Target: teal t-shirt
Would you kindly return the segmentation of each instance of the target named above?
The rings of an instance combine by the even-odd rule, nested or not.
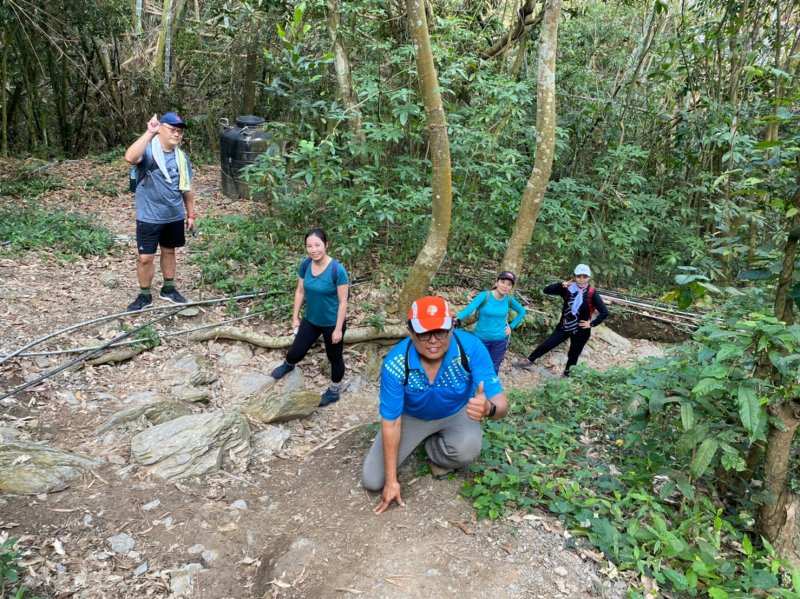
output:
[[[297,276],[303,279],[305,298],[305,312],[304,316],[311,324],[322,327],[335,326],[339,305],[337,286],[345,285],[349,283],[348,273],[342,264],[337,262],[336,282],[334,282],[333,271],[334,260],[317,276],[312,275],[312,263],[308,264],[303,274],[305,260],[300,263]]]
[[[508,324],[512,330],[518,327],[524,319],[526,312],[525,308],[510,294],[497,301],[492,291],[485,291],[478,294],[471,303],[456,315],[461,320],[468,318],[474,311],[479,311],[478,319],[474,329],[474,334],[483,341],[499,341],[506,338],[505,328]],[[516,316],[510,324],[508,322],[509,311],[514,311]]]

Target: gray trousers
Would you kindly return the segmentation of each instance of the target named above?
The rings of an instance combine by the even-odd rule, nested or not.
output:
[[[480,423],[467,417],[466,406],[454,415],[436,420],[423,420],[407,415],[401,416],[401,436],[398,453],[397,463],[399,467],[423,440],[427,454],[433,463],[445,468],[458,468],[473,462],[480,454],[482,443],[482,432]],[[385,477],[382,432],[379,432],[363,464],[362,487],[372,491],[379,491],[383,489]]]

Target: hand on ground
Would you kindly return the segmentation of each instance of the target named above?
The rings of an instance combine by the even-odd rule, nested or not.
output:
[[[401,497],[399,481],[391,483],[387,482],[384,486],[380,503],[374,508],[374,513],[380,514],[387,510],[391,505],[395,500],[399,506],[404,507],[405,504]]]

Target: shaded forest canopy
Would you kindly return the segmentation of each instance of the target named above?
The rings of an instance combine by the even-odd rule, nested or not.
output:
[[[330,228],[343,258],[407,263],[421,245],[429,216],[430,168],[425,119],[403,1],[304,2],[165,0],[114,0],[91,2],[1,0],[2,153],[15,155],[72,156],[103,152],[130,143],[152,113],[176,108],[190,120],[186,144],[195,160],[217,161],[218,120],[249,112],[265,116],[285,151],[279,159],[264,158],[252,172],[253,181],[268,191],[269,204],[286,231],[320,223]],[[577,2],[564,5],[558,43],[556,149],[551,180],[529,252],[528,269],[553,275],[578,260],[589,261],[605,284],[663,287],[683,264],[726,283],[754,271],[774,273],[797,181],[798,9],[796,3],[705,0],[697,2]],[[536,56],[542,9],[540,2],[496,1],[436,1],[427,3],[433,49],[450,137],[454,200],[449,259],[469,263],[497,262],[502,254],[536,150]],[[352,96],[344,99],[337,86],[330,20],[331,6],[338,13],[335,34],[350,63]],[[359,116],[358,130],[347,124],[355,113]]]

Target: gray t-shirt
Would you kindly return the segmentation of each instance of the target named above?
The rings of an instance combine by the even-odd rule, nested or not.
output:
[[[141,161],[137,166],[139,178],[135,191],[136,219],[142,222],[160,224],[175,222],[185,219],[185,209],[182,193],[179,189],[179,172],[175,151],[169,152],[164,151],[165,164],[173,183],[169,183],[155,163],[149,143]],[[191,180],[192,175],[192,165],[187,156],[188,173]]]

